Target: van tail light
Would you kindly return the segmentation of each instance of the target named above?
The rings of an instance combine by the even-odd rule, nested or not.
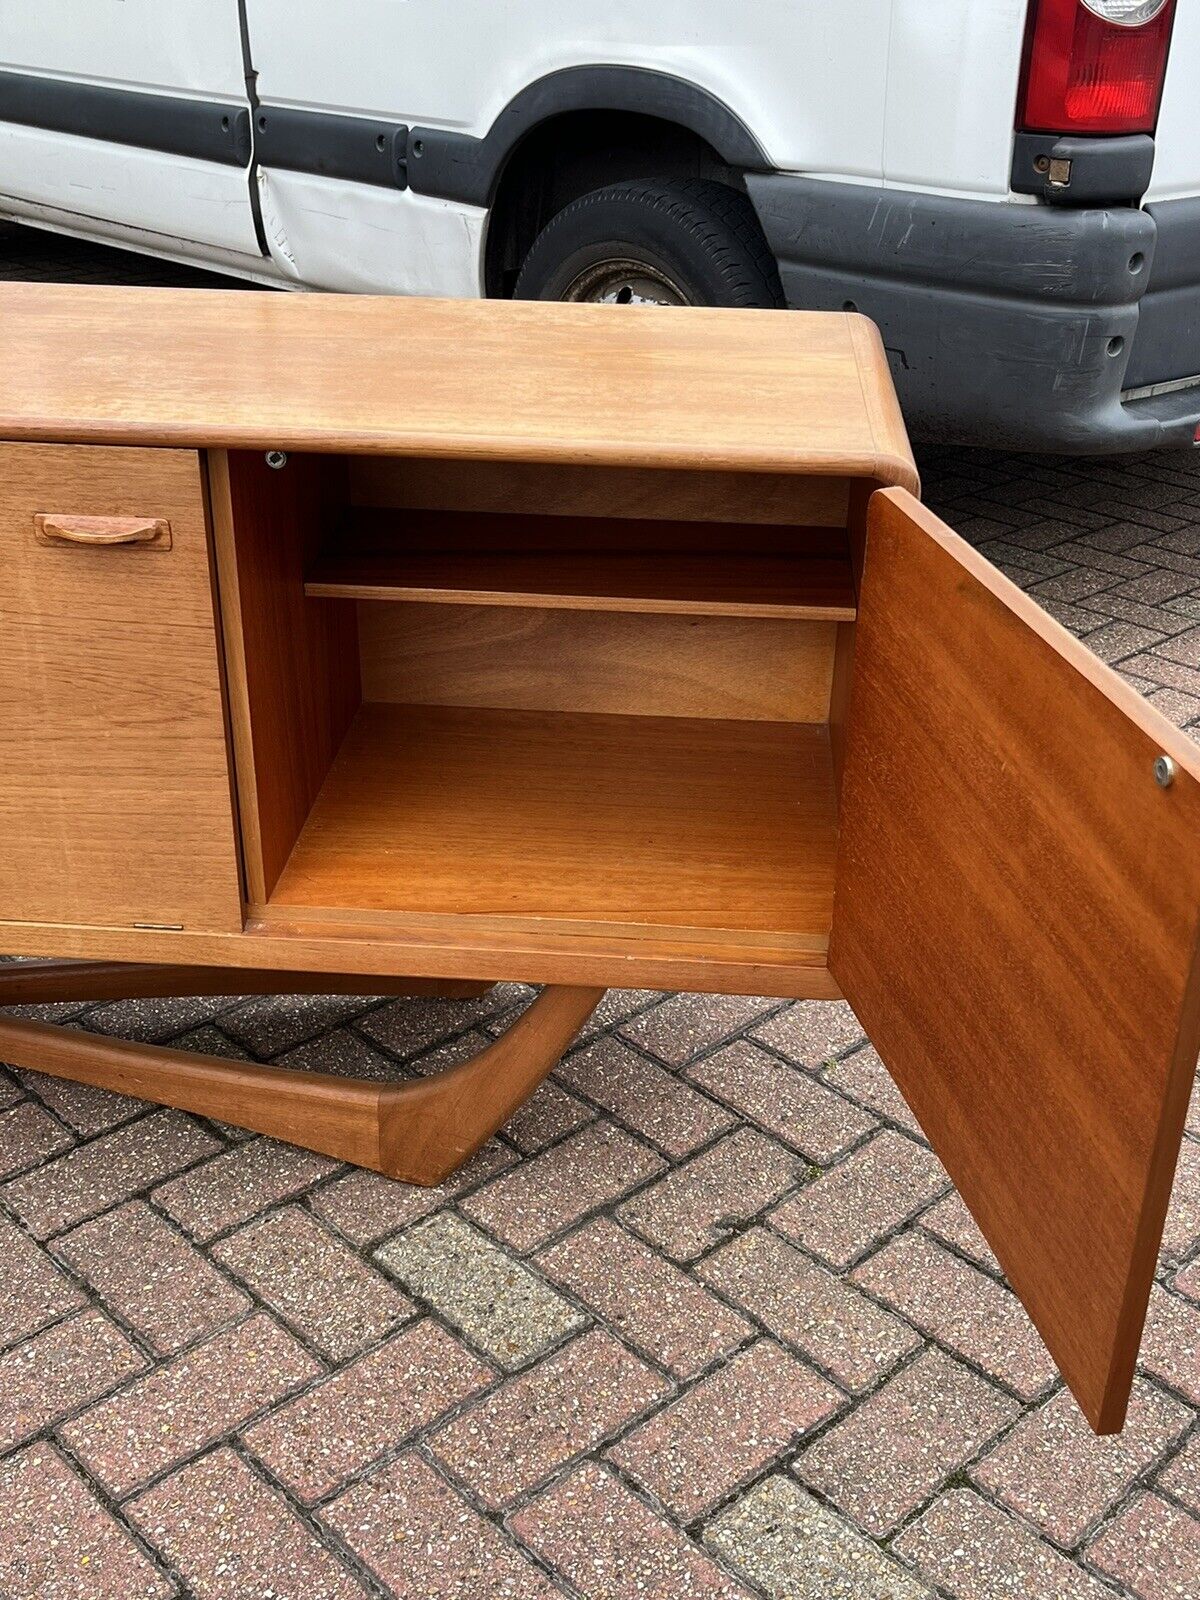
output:
[[[1114,134],[1152,133],[1157,120],[1176,0],[1031,0],[1017,122],[1021,131]]]

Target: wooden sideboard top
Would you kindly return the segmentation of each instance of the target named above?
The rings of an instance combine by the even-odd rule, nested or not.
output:
[[[917,475],[878,331],[863,316],[825,313],[607,307],[506,302],[8,283],[0,291],[0,437],[15,440],[260,448],[674,468],[833,474],[916,489]]]

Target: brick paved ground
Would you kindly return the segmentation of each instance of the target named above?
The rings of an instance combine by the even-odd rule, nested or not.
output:
[[[0,1587],[5,1600],[167,1597],[304,1600],[592,1597],[596,1600],[920,1600],[933,1594],[964,1600],[1176,1600],[1200,1591],[1200,1111],[1192,1114],[1129,1427],[1114,1441],[1091,1438],[979,1235],[846,1007],[620,993],[535,1099],[444,1192],[419,1192],[210,1123],[25,1073],[0,1073]],[[1177,723],[1200,729],[1200,461],[1178,456],[1089,463],[924,451],[929,501]],[[438,1053],[502,1029],[527,992],[508,986],[481,1005],[333,1000],[147,1003],[80,1009],[73,1024],[296,1065],[404,1076]],[[35,240],[18,251],[0,234],[11,271],[122,275],[121,259]]]

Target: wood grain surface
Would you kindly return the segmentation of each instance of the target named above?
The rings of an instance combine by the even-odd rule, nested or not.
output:
[[[360,508],[401,507],[456,512],[509,513],[514,511],[556,518],[626,518],[632,520],[687,520],[725,523],[839,527],[845,525],[850,486],[846,477],[781,472],[692,469],[682,472],[668,468],[461,458],[358,455],[349,458],[350,503]]]
[[[530,302],[146,289],[12,282],[0,286],[5,358],[0,367],[0,437],[297,449],[514,461],[850,476],[915,487],[917,478],[879,333],[865,318],[843,314],[688,308],[622,308]]]
[[[200,460],[190,451],[37,445],[0,445],[0,910],[9,918],[49,923],[172,924],[233,932],[241,927],[241,900]],[[61,517],[170,523],[173,548],[37,542],[33,518],[54,508]]]
[[[827,729],[789,724],[377,705],[364,705],[345,741],[271,899],[272,907],[527,917],[784,934],[827,935],[832,904],[836,820]]]
[[[368,701],[555,711],[808,723],[823,722],[828,714],[837,624],[759,619],[630,615],[550,610],[362,602],[359,608],[363,692]]]
[[[1105,1433],[1122,1425],[1200,1041],[1200,752],[1082,646],[907,494],[891,490],[872,499],[846,740],[830,968],[955,1181],[1093,1427]],[[1156,784],[1153,765],[1163,753],[1178,769],[1170,788]]]
[[[208,458],[214,538],[219,575],[229,702],[249,897],[264,900],[276,881],[360,700],[358,647],[354,604],[305,599],[302,573],[319,548],[328,524],[331,498],[338,490],[337,463],[298,455],[283,472],[271,470],[258,453],[212,451]]]
[[[416,1082],[394,1084],[216,1058],[188,1051],[111,1038],[12,1017],[0,1017],[0,1053],[8,1063],[213,1117],[418,1185],[439,1184],[484,1144],[548,1074],[604,994],[603,988],[546,988],[503,1035],[465,1062]]]
[[[304,579],[307,596],[519,608],[535,607],[627,613],[852,621],[855,597],[848,561],[830,558],[798,559],[777,556],[650,553],[638,555],[567,551],[556,554],[513,552],[464,555],[421,555],[403,551],[335,554],[319,559]]]

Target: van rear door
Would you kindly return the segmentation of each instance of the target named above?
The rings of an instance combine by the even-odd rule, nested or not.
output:
[[[1151,185],[1146,197],[1147,203],[1200,195],[1200,7],[1188,0],[1177,0],[1160,110],[1155,139],[1155,157]]]

